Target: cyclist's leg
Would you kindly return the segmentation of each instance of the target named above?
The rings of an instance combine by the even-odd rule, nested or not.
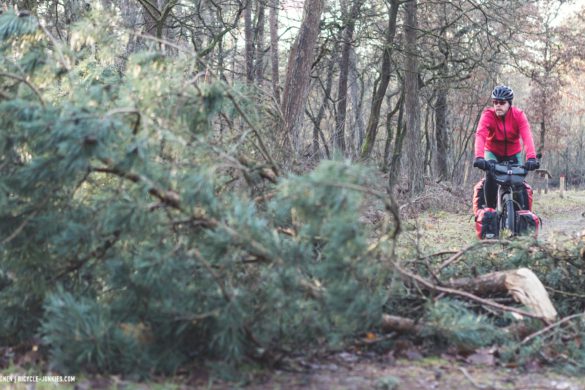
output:
[[[522,186],[522,189],[518,192],[516,193],[520,196],[518,200],[521,206],[522,211],[523,210],[527,210],[529,209],[528,204],[528,194],[526,186]],[[524,162],[523,158],[522,153],[518,153],[512,157],[513,161],[515,160],[518,164],[523,164]]]
[[[490,208],[497,208],[497,184],[495,178],[491,172],[486,171],[486,175],[484,187],[484,193],[486,202],[486,206]],[[499,160],[495,154],[490,151],[486,150],[485,151],[484,157],[486,161],[491,161],[498,162]]]

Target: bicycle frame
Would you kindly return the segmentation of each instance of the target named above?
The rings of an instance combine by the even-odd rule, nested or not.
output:
[[[521,209],[521,205],[514,199],[514,195],[521,192],[521,189],[524,185],[524,179],[528,172],[523,166],[515,163],[507,162],[495,163],[491,172],[495,177],[496,182],[498,186],[497,211],[500,221],[500,228],[510,231],[512,235],[516,235],[516,210]]]

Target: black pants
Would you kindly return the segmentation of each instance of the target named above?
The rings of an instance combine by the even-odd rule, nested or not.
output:
[[[498,186],[493,173],[489,171],[486,171],[486,175],[484,187],[484,194],[487,208],[488,207],[496,209],[497,205],[497,198]],[[528,196],[527,191],[525,186],[519,194],[518,193],[519,199],[516,200],[520,203],[523,210],[528,210]],[[518,160],[516,156],[510,156],[506,157],[496,156],[497,160],[488,160],[491,161],[500,163],[508,161],[512,163],[518,163]]]

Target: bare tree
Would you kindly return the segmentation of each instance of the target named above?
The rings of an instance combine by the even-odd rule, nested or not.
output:
[[[381,66],[380,77],[376,82],[374,89],[371,106],[370,113],[366,130],[365,140],[362,146],[361,157],[365,158],[369,157],[376,139],[378,126],[380,118],[380,113],[382,105],[390,79],[392,73],[391,64],[392,48],[394,41],[396,30],[396,24],[399,6],[399,0],[391,0],[388,17],[388,27],[387,27]]]
[[[336,119],[335,123],[334,144],[335,148],[345,155],[346,150],[345,133],[345,129],[347,105],[347,92],[349,68],[349,59],[356,20],[360,9],[364,0],[355,0],[350,11],[347,13],[347,5],[342,2],[342,6],[346,9],[342,13],[346,15],[347,22],[343,34],[343,41],[340,65],[340,70],[338,90]]]
[[[248,83],[252,83],[254,79],[254,36],[252,18],[252,0],[248,0],[244,12],[244,25],[245,47],[245,67],[246,79]]]
[[[279,51],[278,38],[278,20],[279,0],[270,0],[270,12],[269,16],[270,38],[270,43],[272,78],[272,86],[274,97],[277,103],[280,103],[279,67],[279,56],[278,49]]]
[[[405,10],[405,48],[406,52],[405,81],[405,120],[407,144],[406,150],[407,154],[402,158],[406,165],[406,171],[409,182],[409,189],[412,194],[416,194],[422,192],[424,188],[423,171],[423,158],[421,149],[420,126],[420,111],[418,73],[419,71],[418,67],[419,65],[417,47],[417,0],[410,0],[406,3]]]
[[[255,31],[255,43],[256,49],[254,70],[256,82],[259,86],[263,83],[264,79],[264,49],[265,41],[264,43],[265,23],[265,13],[266,5],[264,0],[259,0],[258,5],[257,17],[257,21]]]
[[[299,32],[291,49],[287,66],[287,70],[282,102],[282,109],[284,120],[284,129],[287,142],[293,154],[297,152],[300,145],[300,124],[304,111],[304,107],[310,82],[310,72],[312,63],[314,59],[314,51],[319,33],[319,24],[326,0],[306,0],[304,5],[303,18]]]
[[[354,47],[353,46],[350,54],[349,85],[351,106],[354,114],[352,127],[349,134],[352,153],[357,156],[359,155],[359,151],[363,142],[365,133],[365,127],[362,109],[364,101],[363,97],[362,78],[358,69],[357,55]]]

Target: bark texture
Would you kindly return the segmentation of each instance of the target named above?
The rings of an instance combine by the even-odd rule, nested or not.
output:
[[[290,149],[293,153],[297,153],[300,142],[300,125],[308,92],[308,88],[310,83],[310,76],[311,66],[314,59],[314,55],[316,43],[319,33],[319,24],[324,7],[325,0],[307,0],[304,5],[303,18],[299,32],[292,47],[288,61],[286,77],[282,101],[282,110],[284,122],[284,130],[287,137],[286,139]]]

